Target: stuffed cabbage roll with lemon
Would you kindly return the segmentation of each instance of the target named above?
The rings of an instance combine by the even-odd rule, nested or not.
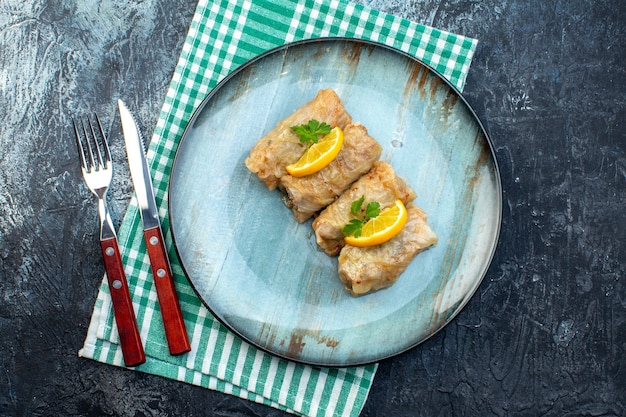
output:
[[[416,195],[412,188],[396,174],[393,168],[387,162],[378,161],[373,164],[373,168],[354,183],[336,200],[322,211],[312,224],[318,245],[329,255],[336,255],[345,244],[343,230],[344,226],[349,223],[352,217],[351,210],[352,203],[364,196],[364,207],[371,202],[378,202],[381,209],[391,206],[398,198],[405,204],[415,199]]]
[[[427,216],[425,212],[410,201],[406,206],[408,220],[401,232],[386,242],[379,245],[367,247],[344,246],[338,258],[338,266],[339,276],[345,287],[352,295],[358,296],[391,286],[406,269],[415,256],[424,250],[438,243],[438,237],[427,223]]]
[[[287,174],[285,167],[297,161],[305,152],[307,145],[301,142],[299,136],[292,131],[291,127],[308,123],[311,119],[326,123],[333,127],[337,126],[342,129],[353,120],[346,111],[341,100],[331,88],[320,90],[315,98],[297,109],[294,113],[282,120],[271,130],[257,142],[246,159],[245,164],[250,171],[258,176],[267,186],[271,191],[279,185],[280,178]]]
[[[353,183],[372,168],[374,162],[378,160],[383,149],[378,142],[368,134],[367,128],[358,123],[352,123],[343,128],[343,146],[333,161],[328,165],[315,173],[300,177],[285,175],[281,177],[279,187],[285,194],[286,204],[292,209],[295,219],[299,222],[304,222],[314,214],[330,204],[347,189]]]

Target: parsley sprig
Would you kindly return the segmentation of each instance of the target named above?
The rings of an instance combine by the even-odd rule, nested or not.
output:
[[[314,119],[310,119],[306,124],[291,126],[292,131],[300,137],[300,142],[305,143],[309,146],[313,143],[317,143],[320,137],[329,134],[331,131],[331,126],[324,122],[320,122]]]
[[[342,231],[345,236],[353,235],[356,239],[361,236],[363,225],[369,220],[378,216],[381,210],[379,203],[375,201],[371,202],[363,209],[362,207],[365,200],[365,196],[351,203],[351,214],[356,217],[352,219],[345,225]]]

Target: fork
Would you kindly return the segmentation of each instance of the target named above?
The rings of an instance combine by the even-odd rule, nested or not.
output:
[[[114,227],[107,207],[106,196],[112,177],[113,169],[110,150],[100,120],[96,114],[97,130],[91,120],[87,118],[87,127],[84,121],[77,122],[73,120],[75,134],[80,158],[82,174],[85,182],[90,191],[98,198],[98,209],[100,221],[100,244],[104,260],[104,264],[109,287],[124,360],[126,366],[135,366],[145,362],[145,354],[135,316]],[[98,143],[100,138],[102,146]],[[99,135],[95,134],[98,129]]]

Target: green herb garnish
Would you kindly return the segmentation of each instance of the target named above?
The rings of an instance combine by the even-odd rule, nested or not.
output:
[[[363,196],[351,204],[351,214],[356,217],[352,219],[346,224],[342,230],[344,236],[348,236],[352,235],[357,239],[361,234],[363,225],[369,220],[378,216],[381,210],[379,203],[374,201],[369,203],[363,211],[362,207],[366,197]]]
[[[295,126],[291,126],[292,131],[300,137],[300,142],[305,143],[309,146],[313,143],[317,143],[320,136],[328,135],[331,131],[331,126],[324,122],[320,122],[314,119],[310,119],[307,124],[304,124]]]

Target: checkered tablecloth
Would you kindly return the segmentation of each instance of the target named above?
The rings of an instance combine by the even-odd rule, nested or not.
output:
[[[198,298],[184,274],[172,244],[167,209],[167,188],[172,164],[178,143],[194,111],[221,79],[248,60],[272,48],[297,40],[318,37],[349,37],[375,41],[398,49],[419,58],[447,78],[458,90],[462,89],[477,44],[477,40],[425,26],[359,5],[337,0],[200,0],[192,21],[150,144],[148,153],[156,196],[177,287],[192,346],[192,352],[181,356],[170,356],[164,334],[155,290],[143,238],[140,218],[135,199],[131,201],[118,234],[135,310],[148,360],[134,369],[228,393],[299,415],[314,416],[358,416],[365,402],[378,365],[343,368],[319,368],[294,363],[260,351],[231,333],[214,318]],[[78,355],[117,366],[124,366],[107,283],[102,280],[85,343]]]

